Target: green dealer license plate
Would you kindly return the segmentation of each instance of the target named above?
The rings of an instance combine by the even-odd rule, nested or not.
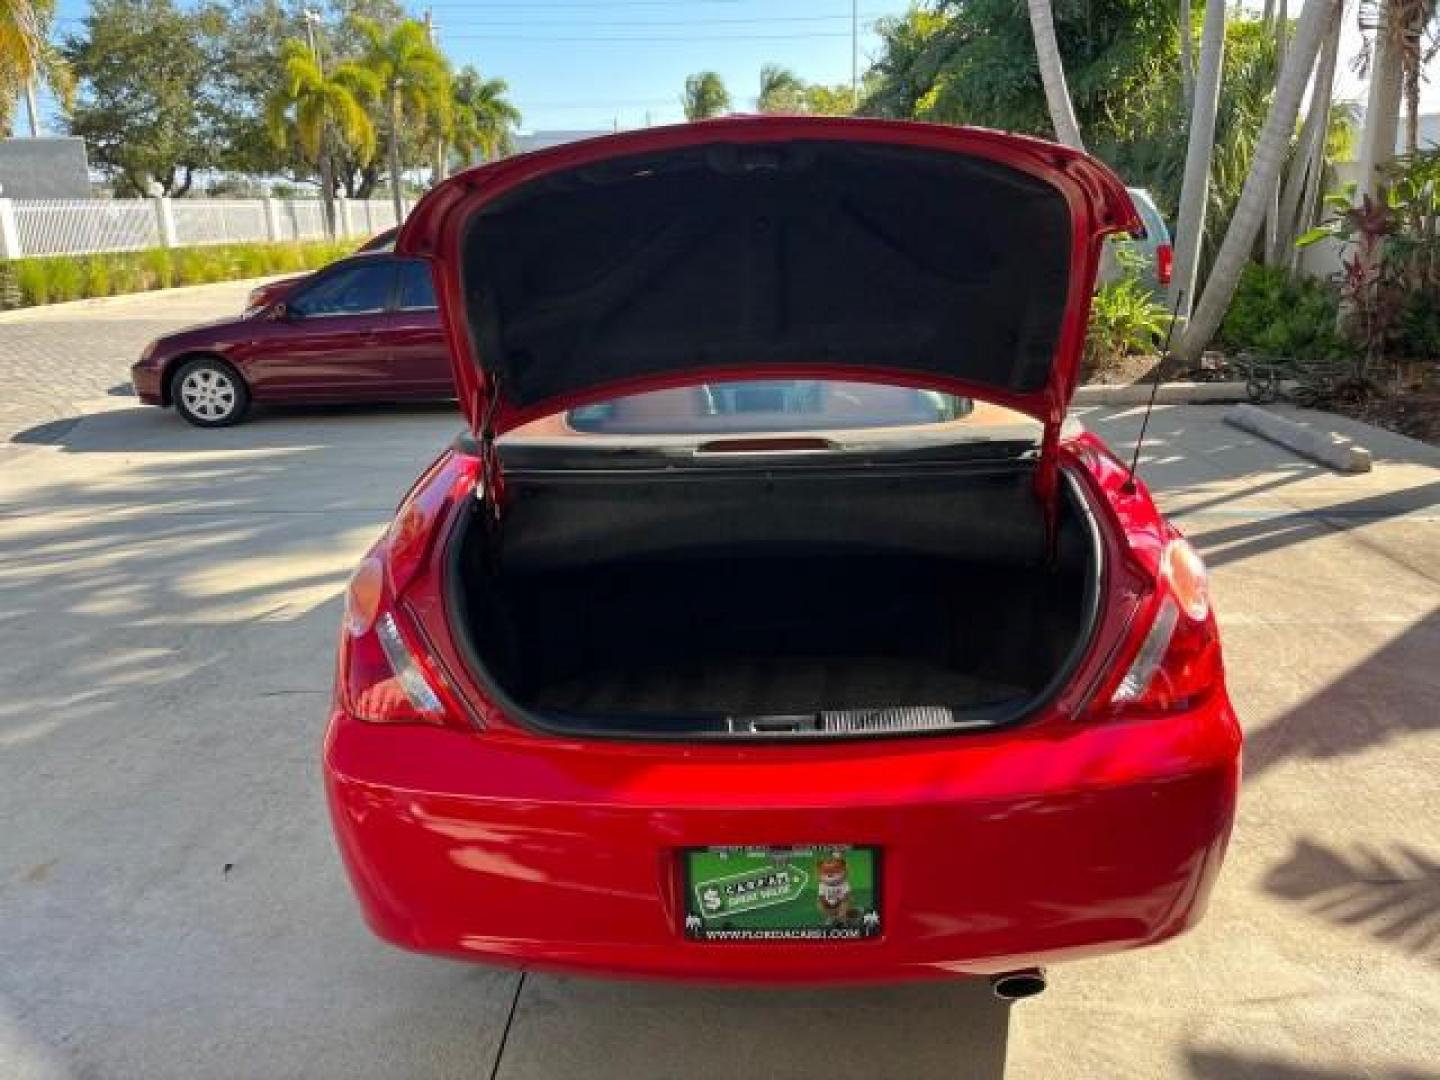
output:
[[[684,850],[685,890],[684,934],[692,940],[740,942],[858,940],[877,936],[881,931],[879,849],[841,844],[787,847],[718,847]]]

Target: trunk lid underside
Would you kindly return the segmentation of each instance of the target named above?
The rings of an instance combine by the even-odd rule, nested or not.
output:
[[[613,136],[515,158],[452,179],[428,195],[400,236],[398,251],[435,258],[463,404],[477,433],[496,434],[547,413],[618,394],[727,378],[810,377],[901,383],[985,398],[1058,425],[1073,389],[1102,237],[1139,224],[1120,180],[1089,157],[1037,140],[969,129],[875,121],[786,118],[731,120]]]

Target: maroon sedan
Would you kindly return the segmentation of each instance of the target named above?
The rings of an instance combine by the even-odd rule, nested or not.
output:
[[[149,405],[171,406],[190,423],[204,427],[226,426],[241,421],[251,402],[278,403],[436,400],[454,398],[454,382],[427,262],[384,254],[360,254],[335,263],[278,291],[240,318],[191,328],[154,340],[131,370],[138,398]]]

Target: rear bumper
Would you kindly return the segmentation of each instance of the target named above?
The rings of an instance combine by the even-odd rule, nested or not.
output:
[[[1223,693],[1201,710],[1165,719],[967,736],[748,749],[591,743],[365,724],[335,712],[326,739],[324,776],[339,848],[368,923],[379,936],[407,949],[507,964],[614,974],[746,982],[861,982],[989,973],[1158,942],[1180,932],[1201,917],[1230,832],[1238,787],[1240,735]],[[872,843],[884,848],[885,930],[879,938],[861,942],[745,945],[685,941],[678,850],[689,845]]]

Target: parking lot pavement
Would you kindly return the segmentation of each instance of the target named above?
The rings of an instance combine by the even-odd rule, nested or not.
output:
[[[63,421],[78,414],[87,402],[128,392],[129,369],[149,339],[196,322],[240,314],[254,279],[109,298],[0,313],[0,444],[0,465],[15,455],[5,453],[5,444],[22,432],[29,432],[36,442],[63,428]]]
[[[329,410],[268,414],[234,430],[193,431],[170,414],[116,400],[0,472],[0,1008],[0,1077],[803,1077],[1296,1077],[1412,1079],[1440,1075],[1440,453],[1376,434],[1374,473],[1340,478],[1222,424],[1215,406],[1159,410],[1144,472],[1212,563],[1233,692],[1250,737],[1241,821],[1207,922],[1165,947],[1058,967],[1043,998],[1005,1009],[973,982],[861,991],[687,989],[521,975],[400,954],[372,940],[360,923],[331,843],[318,778],[318,751],[343,580],[418,469],[459,427],[449,410]],[[1121,448],[1134,436],[1139,410],[1089,410],[1083,420]]]

